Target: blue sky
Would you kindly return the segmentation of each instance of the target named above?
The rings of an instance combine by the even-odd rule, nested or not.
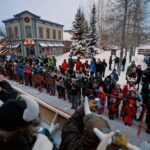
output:
[[[14,17],[13,16],[13,15],[25,10],[28,10],[40,16],[44,19],[47,19],[54,22],[60,23],[64,25],[64,29],[71,29],[72,27],[72,22],[74,19],[74,17],[78,7],[82,5],[84,0],[0,0],[1,1],[0,8],[0,27],[4,28],[2,21],[3,20]]]

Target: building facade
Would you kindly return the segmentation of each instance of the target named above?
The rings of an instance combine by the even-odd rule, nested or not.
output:
[[[43,55],[58,55],[63,53],[64,46],[63,43],[63,25],[45,20],[38,16],[28,11],[24,11],[20,13],[15,15],[14,14],[14,18],[2,21],[5,23],[6,32],[6,36],[10,47],[9,48],[18,55],[25,56],[23,57],[30,56],[35,56],[37,57]]]

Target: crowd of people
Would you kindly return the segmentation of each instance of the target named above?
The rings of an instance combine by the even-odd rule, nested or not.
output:
[[[89,106],[87,97],[85,98],[84,105],[73,114],[66,122],[63,127],[62,132],[61,143],[58,145],[54,144],[57,143],[53,138],[55,133],[58,129],[59,125],[60,124],[56,122],[57,116],[56,114],[50,126],[50,127],[43,128],[41,123],[42,119],[40,114],[39,105],[31,96],[15,91],[12,87],[6,80],[6,78],[2,75],[0,75],[0,81],[1,85],[7,84],[7,94],[3,86],[1,87],[0,91],[0,95],[3,95],[3,99],[0,100],[0,146],[1,150],[62,150],[96,150],[114,150],[118,149],[127,150],[135,146],[133,145],[128,146],[126,137],[123,132],[119,131],[112,131],[107,121],[102,117],[92,113]]]
[[[114,62],[114,66],[113,70],[109,59],[109,69],[113,71],[107,76],[105,78],[105,72],[107,65],[105,59],[102,61],[99,59],[92,58],[90,62],[86,61],[83,64],[80,59],[75,60],[70,56],[68,60],[65,59],[60,66],[57,67],[57,61],[55,57],[50,58],[46,57],[38,58],[20,58],[14,59],[4,60],[0,62],[0,73],[3,74],[9,78],[27,86],[31,86],[37,88],[41,91],[45,89],[47,93],[54,96],[55,95],[62,99],[67,100],[72,104],[72,109],[76,109],[80,107],[82,103],[83,97],[88,96],[91,106],[93,106],[93,110],[102,115],[104,112],[108,112],[109,119],[113,120],[116,118],[121,117],[125,125],[131,126],[134,120],[138,121],[142,120],[143,115],[146,109],[147,111],[146,116],[146,120],[147,128],[146,132],[150,133],[150,82],[150,63],[146,70],[142,70],[140,65],[137,66],[133,60],[131,64],[127,69],[126,76],[127,84],[122,86],[118,83],[119,77],[116,70],[116,65],[117,67],[119,61],[117,57]],[[141,115],[137,118],[137,113],[138,105],[142,106],[142,110]],[[125,71],[126,57],[122,62],[122,71]],[[143,83],[140,96],[138,90],[141,82]],[[7,92],[7,86],[4,86],[6,89]]]

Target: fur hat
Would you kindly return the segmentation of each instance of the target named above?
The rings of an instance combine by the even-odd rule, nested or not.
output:
[[[21,96],[21,100],[10,100],[4,103],[0,108],[0,129],[4,131],[9,132],[15,131],[19,128],[23,128],[26,127],[32,123],[32,121],[36,119],[39,115],[39,106],[37,102],[32,99],[28,96],[24,95],[19,95]]]

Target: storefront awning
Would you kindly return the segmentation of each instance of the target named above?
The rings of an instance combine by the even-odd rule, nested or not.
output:
[[[61,43],[57,43],[53,45],[56,47],[63,47],[65,46]]]
[[[40,46],[45,48],[49,46],[45,43],[41,42],[40,43],[39,42]]]
[[[20,44],[14,44],[16,45],[12,45],[11,48],[13,49],[18,48]]]
[[[50,47],[54,47],[54,44],[50,43],[46,44]]]

